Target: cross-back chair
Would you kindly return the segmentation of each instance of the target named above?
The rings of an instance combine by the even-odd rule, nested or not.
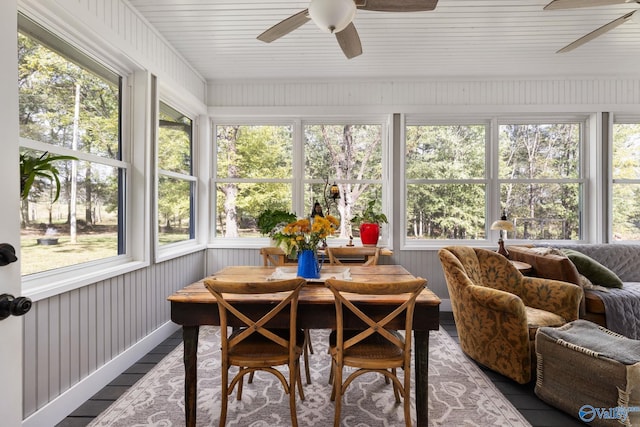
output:
[[[237,400],[241,399],[243,380],[244,375],[251,374],[259,370],[269,372],[279,379],[289,397],[292,426],[297,427],[296,402],[295,391],[297,386],[300,398],[304,400],[300,371],[299,359],[303,351],[304,333],[296,328],[298,299],[299,291],[305,283],[303,278],[258,282],[235,282],[221,281],[214,278],[206,278],[203,283],[216,299],[220,318],[221,354],[221,378],[222,376],[220,427],[225,426],[229,395],[238,384]],[[265,314],[257,316],[246,313],[234,305],[233,294],[275,294],[283,298]],[[271,329],[268,324],[277,314],[288,311],[289,317],[289,329]],[[244,326],[231,329],[228,327],[230,318],[239,320]],[[230,366],[236,366],[240,369],[229,384],[229,370]],[[275,366],[288,366],[289,380]]]
[[[263,263],[264,267],[271,266],[277,267],[286,265],[286,254],[280,247],[261,247],[260,252],[263,258]],[[311,384],[311,378],[309,364],[309,355],[314,353],[311,341],[310,332],[308,329],[304,329],[305,338],[304,349],[305,375],[307,384]],[[254,376],[250,376],[249,381],[250,383]]]
[[[333,385],[331,397],[335,402],[334,426],[339,427],[342,397],[348,387],[354,379],[368,372],[380,373],[392,382],[396,402],[400,403],[400,396],[404,401],[403,407],[406,426],[411,426],[410,406],[411,352],[413,316],[416,299],[426,285],[426,280],[421,278],[411,280],[383,283],[370,283],[328,279],[325,284],[334,293],[336,310],[336,330],[331,333],[329,343],[332,360]],[[384,314],[368,315],[366,308],[355,305],[349,298],[349,294],[373,295],[377,298],[398,302],[396,308]],[[363,328],[356,330],[345,330],[345,315],[350,317],[349,324],[354,325],[352,317],[360,318]],[[347,376],[346,381],[342,382],[344,365],[357,368]],[[402,369],[404,374],[402,382],[397,375],[397,368]],[[404,330],[404,335],[399,333],[396,327]]]
[[[356,264],[364,266],[377,265],[380,254],[380,247],[370,247],[364,246],[362,247],[328,247],[326,251],[328,255],[330,264],[335,265],[341,265],[344,263],[340,260],[350,259],[350,262],[346,263],[352,265]]]

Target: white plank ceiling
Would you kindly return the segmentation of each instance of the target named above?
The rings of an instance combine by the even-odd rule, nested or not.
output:
[[[363,54],[350,60],[345,58],[333,36],[322,32],[311,21],[289,34],[269,44],[256,40],[257,35],[281,20],[308,7],[308,1],[282,0],[129,0],[132,4],[206,80],[319,79],[511,78],[636,77],[640,67],[640,22],[629,21],[600,37],[568,53],[555,53],[561,48],[582,36],[619,17],[640,7],[635,1],[623,5],[594,7],[569,10],[543,10],[548,0],[439,0],[435,11],[407,13],[374,12],[358,10],[354,22],[362,42]]]

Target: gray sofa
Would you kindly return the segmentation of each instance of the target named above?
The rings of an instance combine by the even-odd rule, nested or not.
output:
[[[508,246],[509,258],[513,260],[525,262],[532,266],[532,275],[552,279],[565,281],[583,286],[584,298],[581,310],[581,317],[599,324],[633,339],[640,339],[640,245],[624,244],[584,244],[562,245],[538,243],[534,246]],[[623,283],[623,288],[607,288],[586,286],[574,264],[566,257],[554,254],[544,253],[543,247],[549,247],[565,249],[572,249],[584,254],[606,267],[617,275]]]

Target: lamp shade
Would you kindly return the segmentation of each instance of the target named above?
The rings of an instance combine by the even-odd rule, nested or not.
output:
[[[312,0],[308,8],[309,15],[315,24],[324,32],[333,33],[339,32],[346,28],[353,19],[356,11],[356,6],[354,0]]]
[[[507,220],[502,220],[502,219],[496,221],[492,223],[491,228],[491,230],[512,231],[514,230],[514,225],[511,221]]]

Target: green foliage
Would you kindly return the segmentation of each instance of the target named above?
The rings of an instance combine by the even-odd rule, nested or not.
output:
[[[281,224],[286,224],[296,220],[297,218],[295,214],[283,210],[275,209],[276,210],[267,209],[260,214],[257,219],[257,226],[259,231],[264,235],[271,234],[276,227]]]
[[[379,224],[384,223],[388,223],[388,220],[385,214],[380,211],[376,206],[377,202],[376,200],[371,200],[366,206],[364,210],[357,214],[352,218],[352,222],[356,224],[368,223]]]
[[[31,188],[37,178],[44,178],[54,182],[56,190],[52,203],[54,203],[59,197],[61,185],[59,178],[59,171],[53,162],[67,160],[78,160],[73,156],[54,156],[45,151],[41,156],[35,156],[28,153],[22,153],[20,156],[20,173],[21,195],[21,199],[27,199]]]

